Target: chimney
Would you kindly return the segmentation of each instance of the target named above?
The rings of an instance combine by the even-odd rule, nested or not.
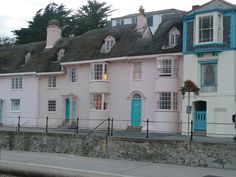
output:
[[[62,38],[61,37],[61,28],[60,28],[58,20],[50,20],[48,23],[47,31],[47,35],[46,48],[53,48],[58,39]]]
[[[192,8],[192,10],[195,10],[199,8],[201,6],[199,5],[193,5]]]
[[[144,11],[143,6],[140,6],[139,9],[139,14],[137,16],[137,24],[136,28],[138,32],[142,32],[147,25],[147,19],[144,13]]]

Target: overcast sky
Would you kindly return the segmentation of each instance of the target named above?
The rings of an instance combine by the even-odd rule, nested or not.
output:
[[[62,3],[69,9],[77,9],[83,5],[86,4],[87,0],[0,0],[0,36],[14,36],[10,31],[22,28],[27,27],[28,23],[26,22],[33,19],[32,18],[36,13],[39,9],[43,8],[48,4],[54,2],[60,5]],[[132,13],[137,13],[140,5],[143,5],[145,11],[153,11],[174,8],[187,11],[191,10],[192,5],[202,5],[210,0],[97,0],[100,2],[107,2],[108,5],[112,5],[112,9],[117,9],[113,12],[111,17],[117,17],[125,15]],[[236,0],[226,0],[229,2],[236,4]]]

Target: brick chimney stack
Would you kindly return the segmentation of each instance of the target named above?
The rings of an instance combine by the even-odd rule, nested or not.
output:
[[[192,8],[192,10],[195,10],[199,8],[201,6],[199,5],[193,5]]]
[[[137,16],[137,26],[136,27],[137,31],[142,32],[145,28],[147,25],[147,19],[145,15],[145,13],[142,5],[141,7],[140,5],[139,10],[139,14]]]
[[[47,38],[46,45],[46,49],[49,48],[53,48],[55,44],[58,40],[59,39],[61,38],[61,31],[62,33],[58,20],[51,20],[48,22],[47,33]]]

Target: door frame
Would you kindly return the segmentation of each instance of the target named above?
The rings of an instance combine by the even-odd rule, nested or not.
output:
[[[200,101],[195,101],[194,104],[194,112],[193,116],[194,122],[193,120],[194,124],[194,132],[206,132],[207,130],[207,102],[202,100],[198,100]]]
[[[132,95],[131,102],[131,126],[139,126],[141,125],[142,115],[142,95],[139,93],[135,93]],[[135,105],[138,104],[138,106]],[[136,114],[133,113],[136,112]],[[136,110],[137,109],[139,110]]]

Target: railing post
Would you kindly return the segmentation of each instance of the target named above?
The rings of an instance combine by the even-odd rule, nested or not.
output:
[[[114,119],[112,117],[111,122],[111,136],[113,136],[113,125]]]
[[[79,117],[77,117],[76,130],[76,134],[78,134],[79,130]]]
[[[149,120],[148,118],[146,122],[147,124],[146,137],[147,138],[149,138]]]
[[[108,121],[107,134],[109,137],[110,135],[110,118],[107,119]]]
[[[20,132],[20,116],[18,116],[18,121],[17,128],[17,132]]]
[[[48,133],[48,115],[46,118],[46,133]]]
[[[193,138],[193,120],[191,120],[191,126],[190,139],[190,151],[191,149],[191,145]]]

